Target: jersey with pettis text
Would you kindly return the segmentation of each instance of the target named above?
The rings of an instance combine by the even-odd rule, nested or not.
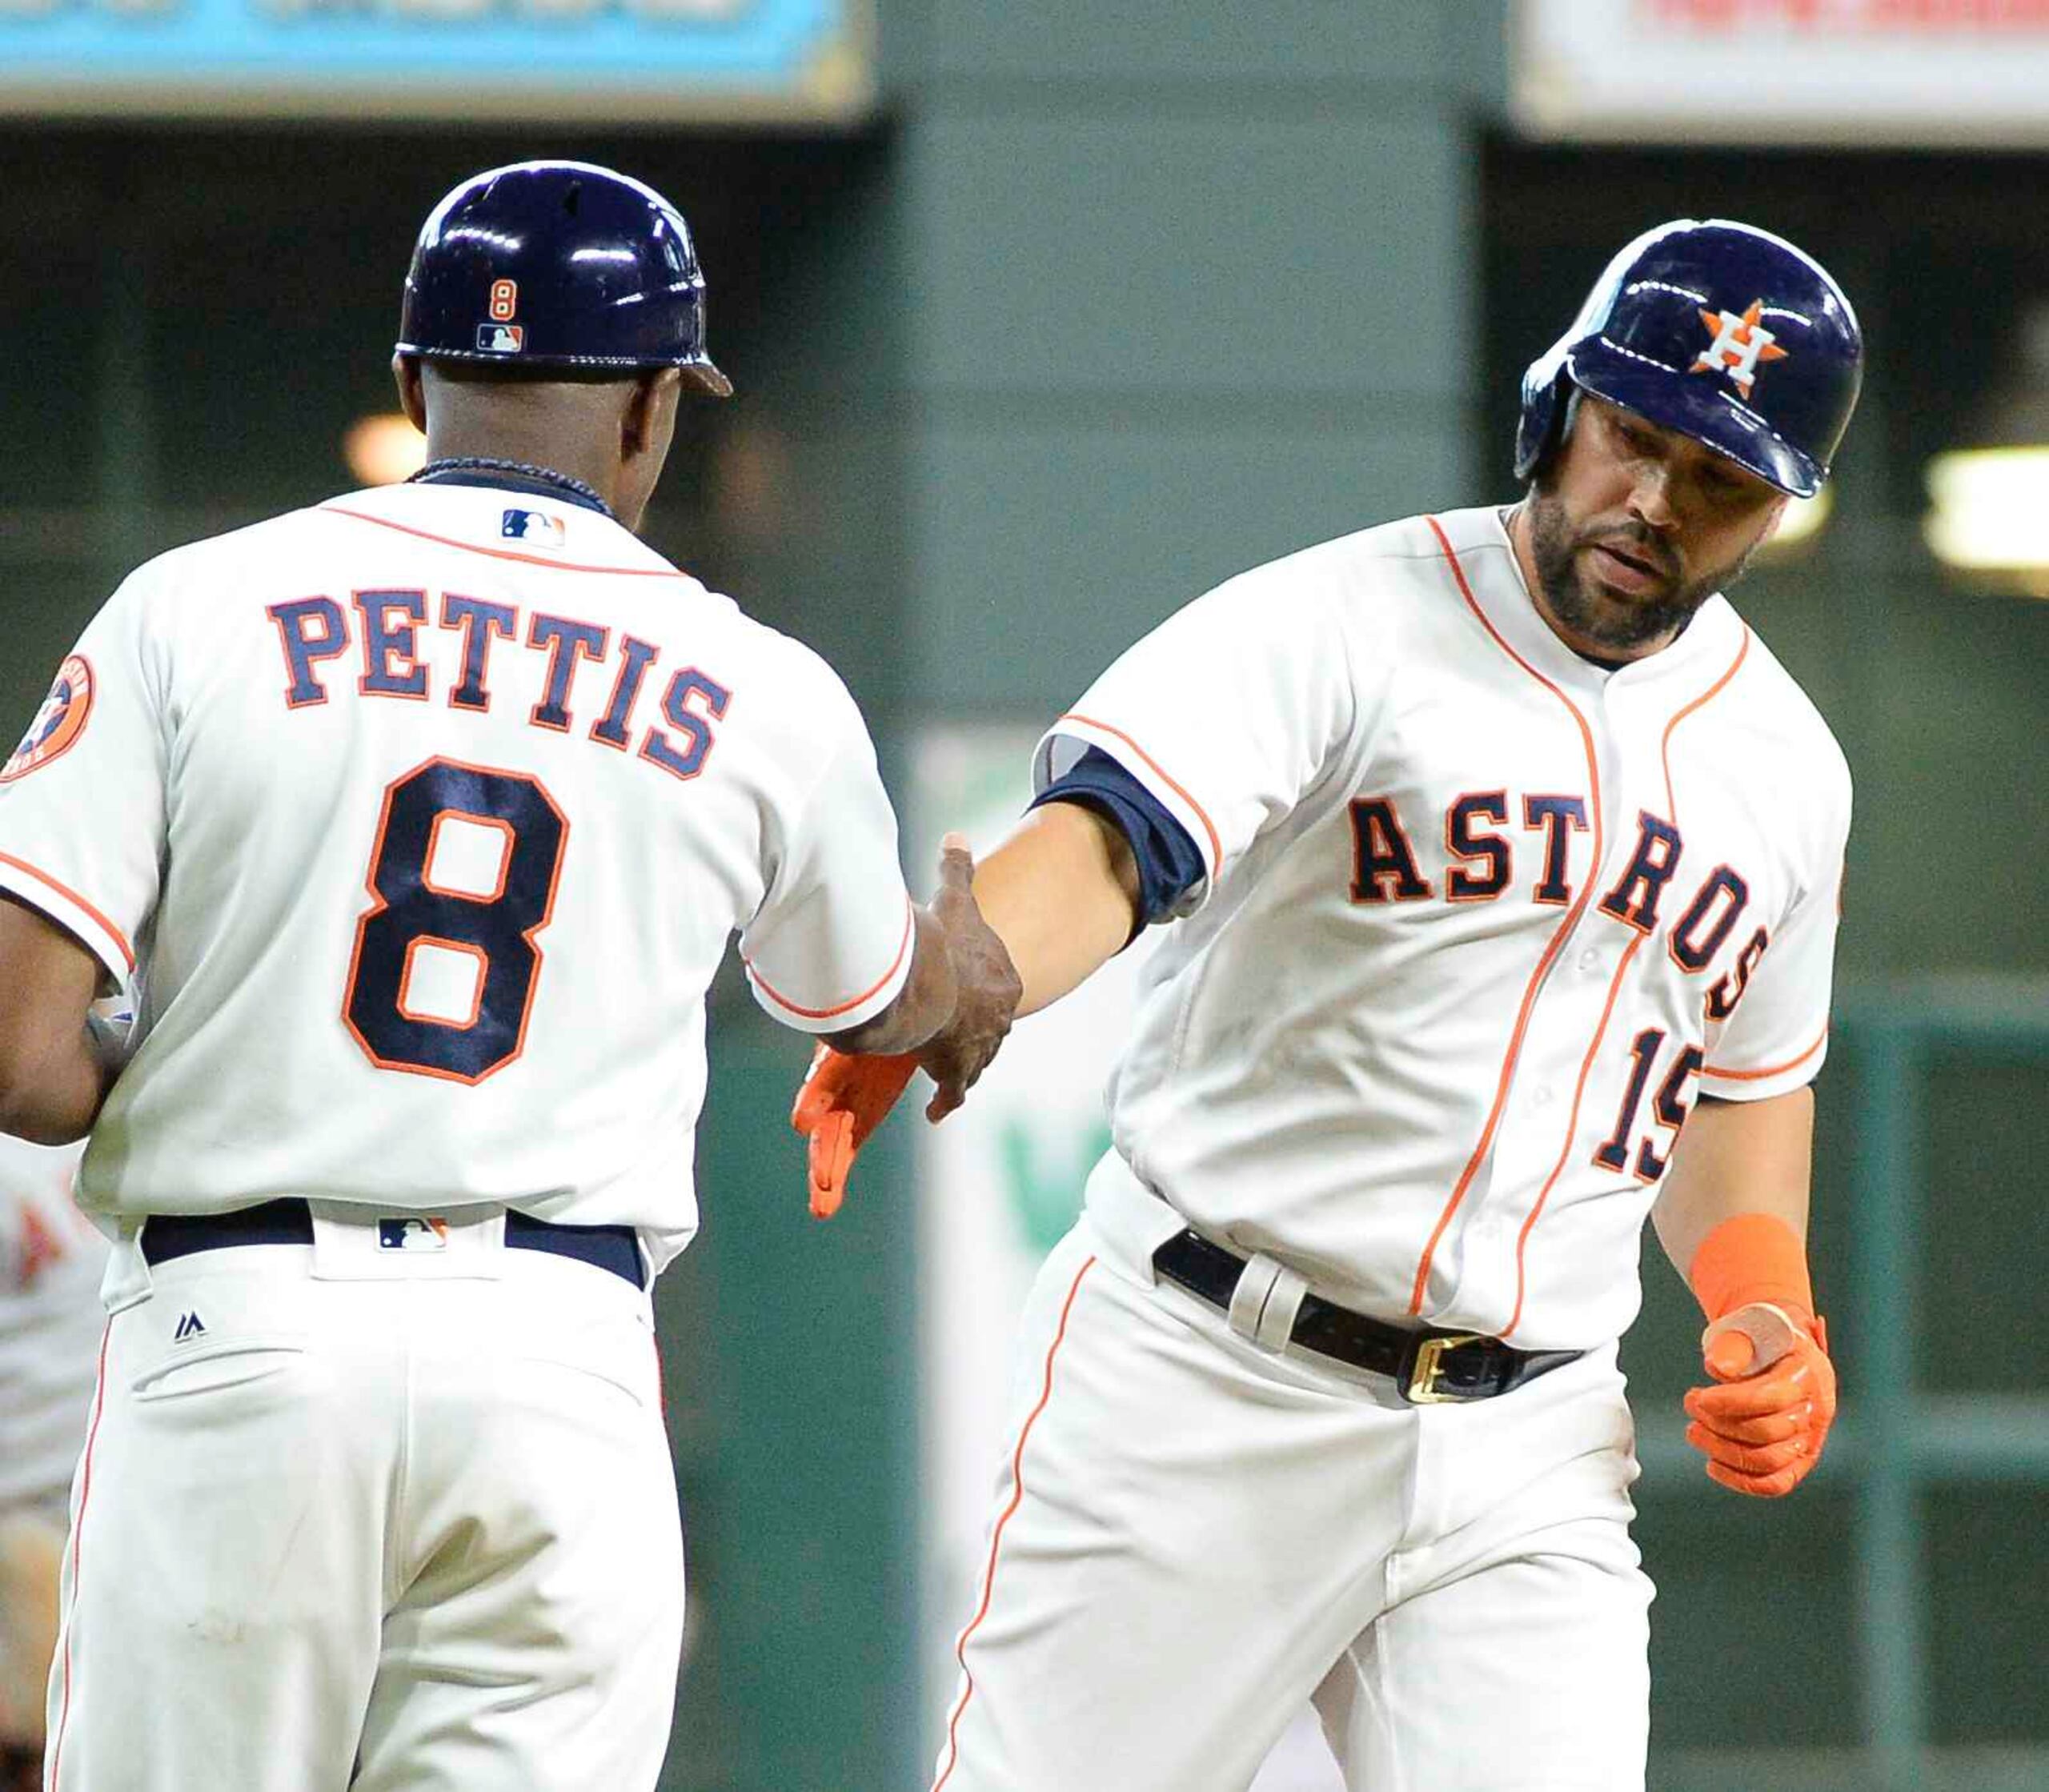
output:
[[[692,1143],[705,1082],[705,991],[734,932],[761,1005],[797,1029],[824,1033],[860,1024],[894,1000],[912,958],[912,912],[870,736],[844,686],[815,653],[743,614],[595,510],[521,491],[424,484],[360,492],[165,555],[130,576],[87,630],[0,783],[0,886],[70,929],[118,982],[147,959],[137,1047],[96,1128],[81,1176],[82,1205],[112,1217],[216,1212],[288,1195],[423,1213],[498,1202],[559,1223],[635,1225],[658,1269],[696,1229]]]
[[[1506,1337],[1526,1348],[1589,1349],[1619,1335],[1637,1312],[1639,1233],[1680,1128],[1700,1094],[1746,1100],[1794,1090],[1815,1075],[1825,1052],[1851,787],[1844,758],[1813,704],[1723,596],[1710,597],[1670,647],[1612,672],[1570,651],[1534,609],[1499,513],[1490,507],[1409,519],[1325,544],[1236,578],[1171,618],[1116,662],[1040,744],[1034,773],[1041,788],[1093,746],[1116,758],[1189,832],[1205,869],[1145,972],[1140,1016],[1109,1088],[1115,1149],[1098,1176],[1135,1175],[1197,1227],[1241,1250],[1277,1256],[1327,1297],[1374,1315]]]

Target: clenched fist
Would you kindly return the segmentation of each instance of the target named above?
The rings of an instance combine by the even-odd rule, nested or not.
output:
[[[1798,1485],[1818,1461],[1837,1408],[1837,1377],[1828,1353],[1824,1321],[1794,1309],[1756,1301],[1738,1308],[1709,1327],[1702,1337],[1705,1368],[1716,1385],[1690,1391],[1682,1405],[1690,1421],[1686,1440],[1706,1456],[1709,1477],[1739,1493],[1761,1497],[1780,1497]]]

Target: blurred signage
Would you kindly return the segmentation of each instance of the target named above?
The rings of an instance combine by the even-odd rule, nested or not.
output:
[[[1570,138],[1922,143],[1976,142],[2023,145],[2049,142],[2049,0],[1514,0],[1511,42],[1513,110],[1518,125],[1534,135]]]
[[[73,114],[464,117],[549,119],[600,117],[611,122],[704,118],[844,119],[865,111],[873,101],[869,0],[0,0],[0,111]]]

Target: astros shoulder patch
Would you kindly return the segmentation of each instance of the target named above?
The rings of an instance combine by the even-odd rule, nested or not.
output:
[[[63,660],[50,692],[13,755],[0,769],[0,785],[14,781],[60,758],[75,743],[83,732],[91,709],[94,688],[94,676],[88,660],[75,653]]]

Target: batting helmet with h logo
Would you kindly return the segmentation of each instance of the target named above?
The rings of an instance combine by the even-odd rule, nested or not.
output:
[[[1825,269],[1795,246],[1768,232],[1730,220],[1678,219],[1643,234],[1614,257],[1570,330],[1525,373],[1515,472],[1526,479],[1538,471],[1562,435],[1570,384],[1702,443],[1783,491],[1804,499],[1819,491],[1859,393],[1863,355],[1862,333],[1848,299]]]

